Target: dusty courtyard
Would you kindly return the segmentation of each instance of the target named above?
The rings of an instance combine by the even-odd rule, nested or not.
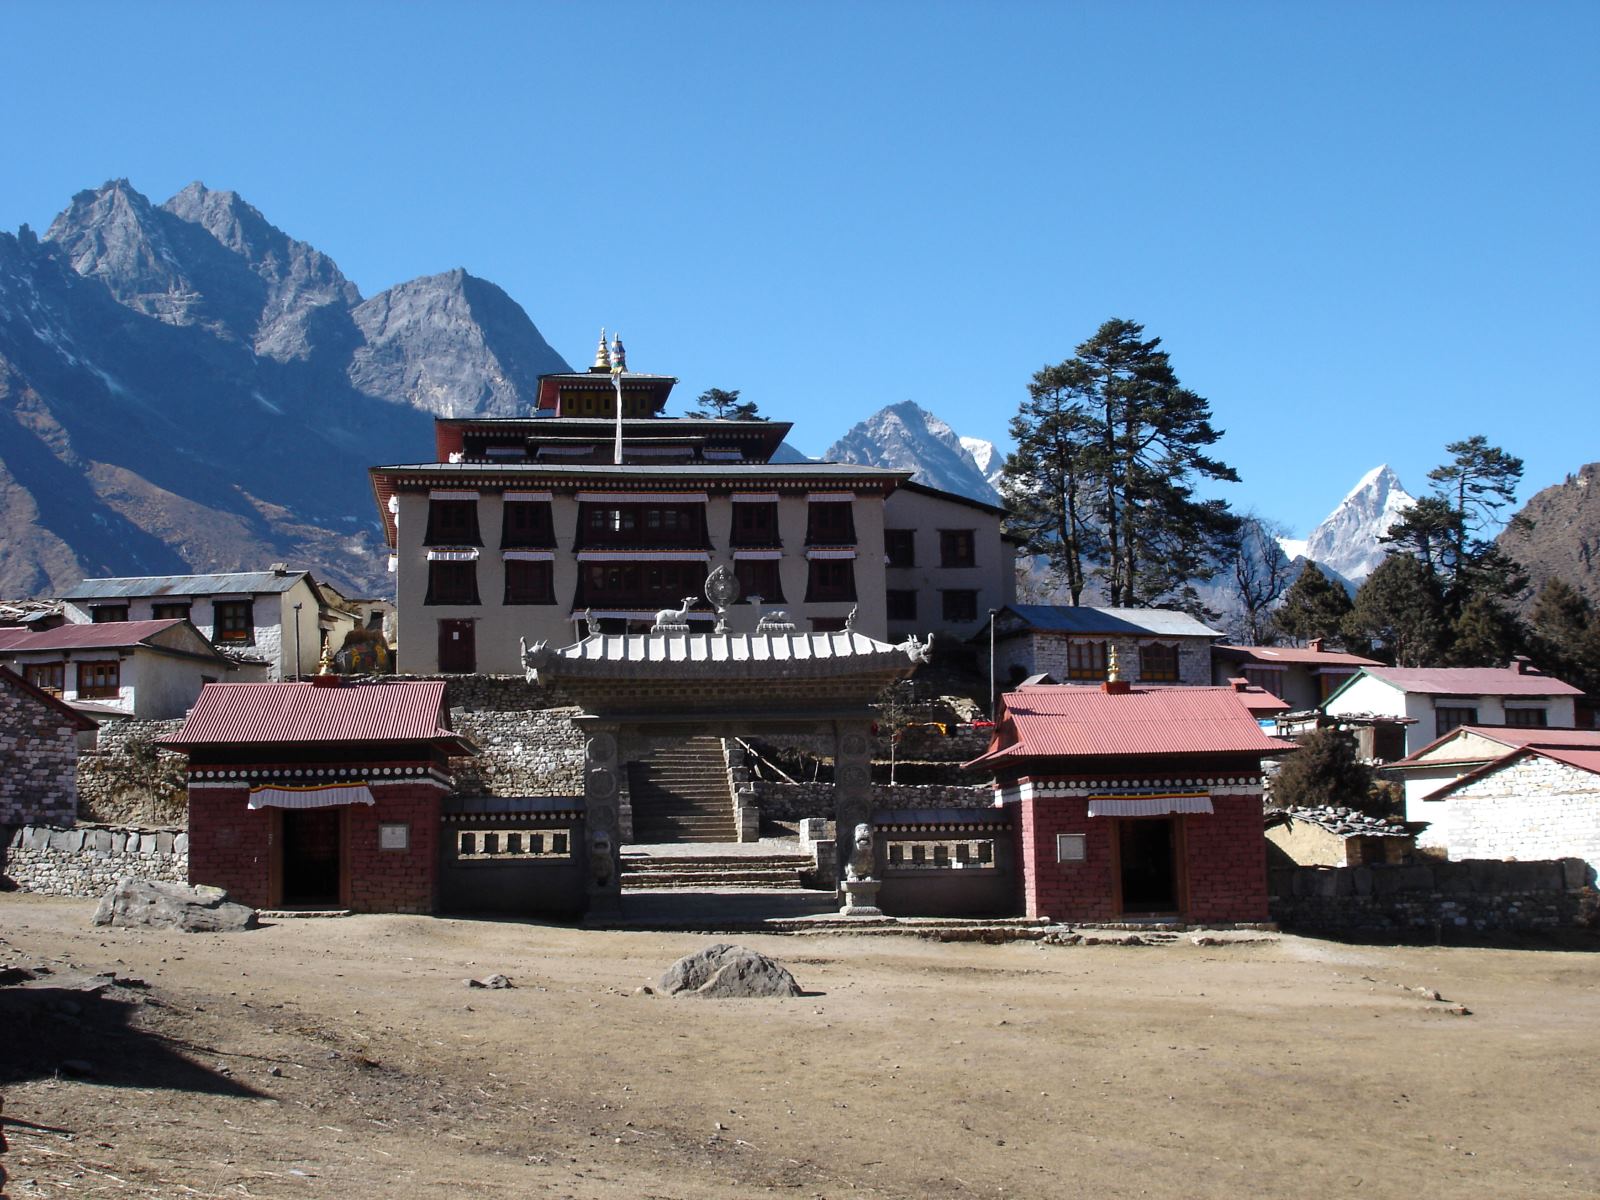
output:
[[[1228,946],[994,946],[843,936],[737,938],[786,962],[810,994],[786,1001],[677,1001],[635,990],[708,937],[400,917],[288,921],[231,936],[92,929],[88,901],[0,895],[0,967],[30,968],[34,980],[0,989],[0,1086],[4,1086],[4,1196],[657,1197],[1265,1196],[1539,1197],[1600,1194],[1600,955],[1573,952],[1355,947],[1295,938]],[[462,981],[497,971],[515,981],[510,990],[467,989]],[[78,990],[101,971],[122,981]]]

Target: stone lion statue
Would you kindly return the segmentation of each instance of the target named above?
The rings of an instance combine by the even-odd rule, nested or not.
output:
[[[598,887],[605,887],[609,885],[614,870],[613,845],[610,833],[604,830],[595,830],[591,835],[589,848],[590,868],[594,884]]]
[[[854,829],[852,850],[846,868],[846,878],[850,881],[858,881],[872,878],[875,868],[875,858],[872,826],[868,823],[859,823]]]

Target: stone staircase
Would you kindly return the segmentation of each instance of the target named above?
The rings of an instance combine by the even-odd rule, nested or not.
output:
[[[801,872],[812,870],[813,862],[809,856],[778,853],[762,854],[716,854],[708,849],[706,853],[687,855],[651,855],[624,851],[620,881],[623,890],[695,890],[732,889],[797,891],[802,889]]]
[[[737,827],[721,742],[719,738],[706,736],[687,739],[676,745],[662,748],[628,766],[633,822],[633,842],[646,844],[737,842]]]

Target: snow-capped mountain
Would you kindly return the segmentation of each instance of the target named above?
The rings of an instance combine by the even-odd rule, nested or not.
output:
[[[1379,540],[1416,500],[1403,486],[1393,470],[1385,463],[1368,472],[1302,544],[1286,538],[1280,544],[1291,559],[1300,555],[1336,572],[1350,582],[1359,584],[1383,559],[1388,549]]]
[[[988,483],[998,492],[1006,456],[989,440],[974,437],[963,436],[958,439],[971,456]]]
[[[1000,504],[1000,497],[962,438],[946,423],[909,400],[884,408],[854,426],[822,455],[825,461],[844,462],[914,471],[916,481],[992,504]]]

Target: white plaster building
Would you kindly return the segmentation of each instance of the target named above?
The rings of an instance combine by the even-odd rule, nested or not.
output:
[[[69,620],[79,623],[118,622],[182,619],[188,621],[217,647],[268,662],[270,680],[316,673],[325,641],[337,649],[360,618],[358,614],[332,602],[307,571],[291,571],[280,563],[267,571],[213,574],[85,579],[62,594]]]
[[[907,480],[886,498],[883,512],[887,625],[891,641],[932,631],[941,637],[962,641],[987,628],[989,611],[1015,603],[1017,539],[1003,533],[1004,508]]]
[[[1575,721],[1575,702],[1582,690],[1539,672],[1523,659],[1503,668],[1405,668],[1373,666],[1363,668],[1327,699],[1322,708],[1329,717],[1393,716],[1412,720],[1405,733],[1405,754],[1413,755],[1437,738],[1460,726],[1497,725],[1531,729],[1573,728]]]
[[[100,717],[130,717],[144,721],[183,717],[207,682],[260,680],[265,673],[265,666],[240,666],[220,652],[188,622],[181,619],[69,624],[38,632],[18,629],[0,629],[0,661],[35,687],[61,699],[75,709]]]

